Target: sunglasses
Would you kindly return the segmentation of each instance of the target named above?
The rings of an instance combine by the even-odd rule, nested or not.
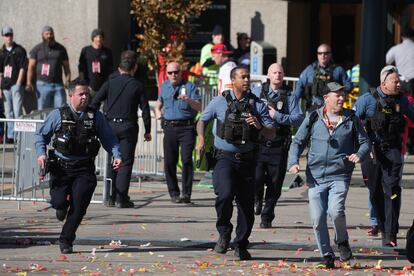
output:
[[[175,71],[171,71],[167,72],[168,75],[172,75],[173,74],[178,75],[180,71],[181,70],[177,70]]]
[[[2,35],[5,37],[10,37],[14,35],[11,33],[6,34]]]
[[[391,68],[391,69],[387,71],[386,76],[385,74],[384,83],[386,81],[387,77],[393,73],[394,73],[398,72],[396,68]]]
[[[317,52],[318,55],[328,55],[332,52]]]

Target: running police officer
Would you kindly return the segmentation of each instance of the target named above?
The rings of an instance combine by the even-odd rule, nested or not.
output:
[[[101,113],[88,106],[89,98],[89,89],[86,81],[76,79],[69,84],[69,92],[70,104],[55,110],[50,113],[41,127],[36,133],[35,142],[38,163],[41,168],[46,169],[46,147],[54,134],[53,143],[54,152],[49,151],[50,167],[50,186],[51,204],[56,210],[56,218],[61,221],[65,220],[59,239],[61,252],[66,255],[73,252],[72,244],[76,237],[75,233],[85,215],[97,183],[95,172],[94,159],[99,150],[101,141],[106,151],[110,152],[114,155],[113,167],[116,171],[121,165],[121,159],[118,142],[109,125]]]
[[[182,80],[181,70],[180,65],[176,62],[170,62],[167,66],[167,79],[163,84],[161,88],[161,93],[157,101],[155,111],[157,119],[163,118],[162,125],[164,132],[164,139],[163,143],[164,151],[164,167],[169,194],[173,203],[190,203],[192,190],[194,169],[193,166],[192,154],[195,142],[195,136],[194,119],[198,111],[201,111],[201,98],[195,85],[188,81]],[[182,195],[180,199],[180,190],[177,182],[177,166],[179,150],[179,145],[181,151],[182,173]]]
[[[138,105],[141,109],[145,130],[144,137],[144,141],[151,141],[151,122],[149,104],[142,84],[133,77],[137,69],[137,56],[135,52],[131,51],[124,51],[121,55],[121,60],[118,69],[120,74],[106,82],[103,85],[92,101],[92,107],[99,108],[101,101],[105,101],[103,109],[106,117],[114,131],[120,143],[120,149],[123,159],[123,165],[117,172],[111,170],[108,163],[108,170],[112,175],[112,183],[113,185],[111,199],[105,203],[109,206],[113,206],[116,200],[117,208],[133,208],[134,206],[128,195],[136,146],[138,137]],[[112,159],[108,157],[108,162]]]
[[[233,201],[236,197],[238,212],[236,236],[234,240],[235,254],[240,260],[250,260],[251,256],[247,249],[248,241],[254,221],[254,179],[256,160],[256,145],[259,134],[271,139],[275,136],[274,122],[270,117],[266,105],[250,91],[250,77],[248,69],[239,66],[232,69],[230,74],[234,90],[225,90],[222,96],[215,97],[204,110],[197,125],[197,149],[198,153],[204,150],[204,129],[209,120],[216,119],[216,125],[213,129],[216,161],[213,176],[213,185],[217,196],[215,206],[217,214],[216,227],[220,236],[214,249],[218,253],[225,254],[228,248],[233,227],[231,220],[233,209]]]
[[[401,189],[400,184],[402,173],[403,160],[401,155],[402,141],[401,135],[404,130],[405,114],[410,120],[414,121],[414,108],[409,102],[405,96],[399,93],[400,85],[400,81],[398,71],[396,67],[389,65],[381,69],[380,78],[380,86],[376,88],[370,88],[369,92],[359,97],[354,107],[356,114],[360,119],[365,120],[365,127],[373,145],[373,158],[369,172],[368,179],[368,186],[377,215],[379,227],[382,234],[382,242],[383,246],[395,247],[397,244],[397,235],[399,228],[398,219],[399,219],[401,200]]]
[[[283,84],[284,70],[280,64],[274,63],[268,67],[268,75],[269,81],[265,83],[254,91],[254,94],[267,103],[270,115],[275,120],[277,133],[275,139],[268,139],[260,135],[259,156],[257,161],[255,180],[256,187],[255,206],[255,215],[261,215],[261,219],[260,228],[271,228],[273,219],[275,218],[274,209],[281,194],[282,187],[287,167],[287,160],[288,152],[291,140],[291,126],[299,126],[304,118],[300,107],[297,98],[291,95],[291,89]],[[265,182],[267,187],[266,191],[264,208],[262,212],[262,207]]]
[[[332,82],[336,82],[345,86],[345,93],[348,93],[352,88],[352,84],[348,78],[345,70],[340,66],[334,63],[332,59],[331,48],[328,44],[321,44],[317,50],[317,58],[318,60],[307,66],[303,72],[300,75],[294,94],[299,100],[302,96],[306,101],[306,110],[313,110],[323,105],[323,92],[327,83]]]

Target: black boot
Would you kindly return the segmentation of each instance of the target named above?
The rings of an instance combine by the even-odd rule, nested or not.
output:
[[[338,244],[338,248],[340,255],[340,260],[344,262],[350,260],[352,257],[352,252],[350,247],[349,244],[348,240],[346,240]]]

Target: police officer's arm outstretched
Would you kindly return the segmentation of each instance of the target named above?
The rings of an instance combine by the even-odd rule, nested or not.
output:
[[[60,251],[64,254],[73,253],[73,242],[76,236],[76,231],[85,215],[97,183],[94,160],[99,150],[101,142],[106,150],[111,152],[114,157],[112,165],[115,170],[119,169],[122,164],[118,141],[112,130],[101,113],[88,106],[90,93],[87,81],[76,79],[69,84],[69,106],[64,106],[51,112],[40,129],[36,132],[35,143],[38,164],[43,169],[46,164],[46,148],[53,136],[53,145],[54,151],[49,151],[50,175],[50,185],[51,205],[56,211],[56,218],[62,222],[66,219],[59,238]]]

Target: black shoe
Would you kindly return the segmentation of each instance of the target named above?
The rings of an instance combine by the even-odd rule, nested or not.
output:
[[[393,248],[397,246],[397,243],[396,234],[382,233],[382,246],[385,247],[391,247]]]
[[[14,144],[14,139],[12,138],[7,138],[6,141],[7,144]]]
[[[370,230],[368,232],[368,236],[376,236],[374,237],[378,236],[379,230],[379,226],[377,225],[372,225]]]
[[[56,218],[60,221],[64,221],[67,215],[67,208],[63,209],[56,209]]]
[[[176,196],[172,196],[174,197],[171,197],[171,202],[174,203],[181,203],[182,202],[180,197]]]
[[[70,245],[62,243],[60,243],[60,250],[62,254],[72,254],[73,252],[73,247]]]
[[[230,240],[230,238],[226,236],[222,235],[220,235],[218,240],[214,248],[215,251],[220,254],[225,254],[227,251],[229,246]]]
[[[134,203],[130,201],[127,201],[123,202],[117,202],[116,206],[118,207],[116,208],[134,208]]]
[[[325,257],[324,255],[322,262],[317,265],[319,266],[323,266],[325,268],[330,269],[335,268],[335,257],[331,255],[326,255]]]
[[[251,254],[249,253],[247,249],[235,248],[234,255],[238,258],[240,259],[238,260],[251,260],[252,258]]]
[[[187,204],[191,203],[191,199],[190,196],[184,196],[180,198],[180,200],[182,203],[186,203]]]
[[[340,260],[344,262],[350,260],[352,257],[352,252],[350,247],[349,244],[348,240],[346,240],[338,244],[338,248],[340,255]]]
[[[262,200],[259,200],[255,202],[255,215],[260,215],[262,211],[262,208],[263,204]]]
[[[115,207],[116,206],[115,201],[111,200],[106,200],[108,201],[104,201],[104,206],[109,207]]]
[[[272,223],[270,222],[265,221],[261,221],[260,226],[260,228],[265,229],[273,228],[272,227]]]

